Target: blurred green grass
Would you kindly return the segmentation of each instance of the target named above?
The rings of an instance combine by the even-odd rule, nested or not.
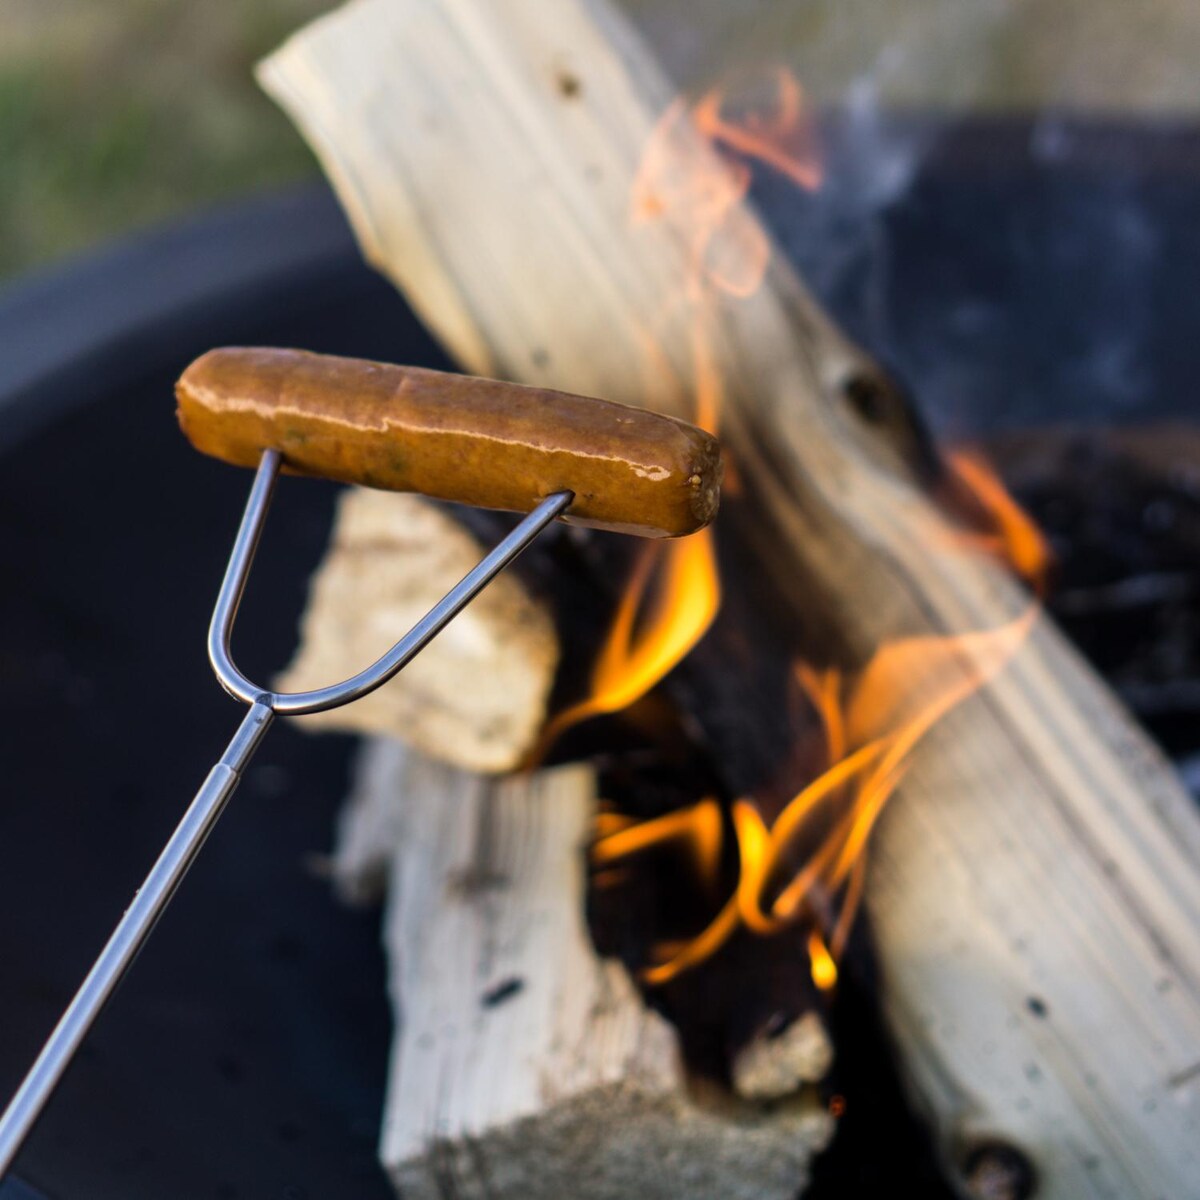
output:
[[[317,166],[299,136],[252,80],[253,63],[306,21],[331,6],[328,0],[255,0],[251,2],[188,4],[165,0],[0,0],[0,274],[10,275],[176,212],[253,188],[316,175]]]
[[[24,270],[173,214],[260,187],[316,176],[318,167],[296,131],[253,82],[252,65],[310,19],[340,4],[331,0],[0,0],[0,277]],[[617,0],[634,16],[679,83],[702,86],[738,63],[787,63],[819,103],[868,84],[885,104],[956,110],[1062,106],[1104,112],[1197,117],[1200,100],[1200,0],[895,0]]]

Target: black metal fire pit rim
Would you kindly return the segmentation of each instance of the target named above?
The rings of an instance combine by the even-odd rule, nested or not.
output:
[[[225,203],[186,218],[136,232],[102,249],[14,280],[0,290],[0,454],[12,448],[95,392],[94,380],[119,362],[126,378],[133,360],[146,375],[160,369],[179,344],[179,334],[204,312],[210,325],[236,330],[247,313],[268,301],[278,308],[281,295],[298,310],[318,303],[324,307],[353,273],[361,284],[361,266],[352,236],[329,188],[323,183],[307,183]]]

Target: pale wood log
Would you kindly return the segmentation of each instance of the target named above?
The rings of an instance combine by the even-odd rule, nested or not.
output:
[[[768,1110],[718,1097],[703,1104],[690,1097],[674,1031],[646,1007],[621,967],[596,957],[583,922],[584,856],[594,814],[594,781],[588,767],[568,767],[494,781],[425,758],[398,742],[375,738],[363,748],[334,863],[343,886],[360,892],[388,865],[386,940],[396,1025],[380,1156],[403,1196],[418,1198],[520,1198],[731,1197],[791,1199],[806,1181],[808,1160],[830,1137],[832,1120],[811,1095]]]
[[[545,606],[533,599],[514,573],[503,573],[397,677],[358,703],[305,718],[306,725],[400,737],[425,752],[474,771],[511,770],[529,750],[544,720],[548,695],[558,662],[558,643],[553,621]],[[339,500],[332,541],[311,585],[296,656],[277,684],[282,690],[305,690],[345,676],[347,664],[368,665],[431,609],[483,556],[487,550],[442,507],[421,497],[350,488]]]
[[[981,1131],[1011,1139],[1035,1160],[1044,1197],[1181,1197],[1194,1187],[1200,1138],[1200,822],[1166,763],[1048,621],[1041,621],[1005,674],[928,738],[874,841],[867,897],[887,978],[886,1010],[916,1090],[937,1121],[950,1158]],[[635,167],[671,87],[604,0],[359,0],[301,33],[261,66],[260,79],[307,134],[338,189],[370,260],[387,272],[466,369],[687,413],[690,331],[677,303],[687,242],[667,221],[629,226],[629,190]],[[1021,602],[1002,571],[947,551],[946,524],[915,483],[892,439],[854,410],[846,379],[867,366],[821,314],[778,256],[762,289],[726,306],[712,351],[726,391],[723,433],[746,487],[744,530],[764,576],[792,598],[798,628],[822,611],[848,650],[863,656],[886,636],[990,628],[1010,618]],[[647,332],[653,334],[658,372],[646,373]]]
[[[833,1065],[833,1048],[827,1031],[818,1013],[812,1010],[802,1014],[781,1031],[755,1037],[737,1051],[731,1063],[731,1083],[738,1095],[751,1100],[774,1100],[794,1094],[805,1083],[823,1080]]]

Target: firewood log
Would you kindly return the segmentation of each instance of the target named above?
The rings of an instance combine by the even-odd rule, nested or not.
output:
[[[886,979],[886,1010],[915,1092],[935,1120],[951,1164],[975,1163],[971,1145],[982,1136],[1007,1140],[1034,1162],[1043,1197],[1182,1196],[1195,1189],[1200,1015],[1200,821],[1166,762],[1047,620],[1039,621],[1003,674],[927,736],[872,842],[867,896]],[[671,86],[607,0],[359,0],[297,35],[260,67],[260,80],[306,133],[339,192],[369,259],[392,278],[465,369],[692,414],[694,326],[678,301],[692,246],[671,220],[630,224],[630,187],[654,124],[670,100]],[[951,550],[947,520],[927,496],[905,409],[862,353],[846,342],[776,253],[757,292],[723,302],[707,352],[723,391],[721,434],[735,461],[743,495],[731,513],[757,568],[754,583],[785,601],[796,648],[814,643],[860,662],[886,638],[997,628],[1025,603],[1002,568]],[[702,170],[723,169],[700,139],[682,150]],[[738,212],[746,239],[771,242],[746,206]]]
[[[499,576],[408,668],[376,692],[353,705],[305,718],[311,726],[398,736],[427,753],[476,771],[511,770],[528,750],[545,719],[546,702],[558,661],[558,643],[551,616],[512,573]],[[297,655],[277,685],[284,691],[318,687],[344,673],[346,662],[371,662],[430,609],[482,558],[486,550],[443,506],[416,496],[349,488],[340,499],[331,544],[311,584]]]
[[[396,1023],[380,1157],[403,1196],[429,1198],[689,1197],[791,1199],[806,1180],[809,1158],[829,1140],[832,1118],[809,1094],[769,1108],[692,1092],[672,1028],[645,1006],[622,968],[595,955],[583,921],[584,850],[594,816],[595,785],[588,767],[571,766],[494,781],[429,759],[395,741],[376,737],[364,745],[333,868],[343,888],[359,894],[374,887],[385,864],[388,878],[385,934]]]

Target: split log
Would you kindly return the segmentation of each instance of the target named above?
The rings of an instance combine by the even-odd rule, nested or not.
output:
[[[395,741],[375,738],[364,747],[334,863],[343,887],[358,893],[378,880],[385,862],[389,878],[385,931],[396,1025],[380,1157],[404,1197],[427,1198],[661,1197],[792,1198],[806,1179],[809,1159],[830,1137],[832,1119],[810,1094],[769,1109],[722,1098],[699,1101],[690,1095],[675,1035],[664,1019],[646,1008],[621,967],[594,954],[583,922],[584,848],[594,817],[594,783],[590,769],[576,765],[495,781],[426,759]]]
[[[887,979],[886,1008],[915,1090],[937,1122],[949,1159],[961,1167],[974,1138],[1005,1138],[1034,1161],[1044,1197],[1152,1197],[1188,1194],[1197,1173],[1197,1048],[1200,1044],[1200,821],[1167,764],[1048,621],[1041,621],[1000,678],[928,736],[874,840],[867,898]],[[466,370],[599,395],[690,415],[692,328],[677,302],[692,247],[669,220],[629,226],[629,187],[655,121],[671,97],[669,84],[606,0],[359,0],[294,38],[262,66],[259,78],[307,134],[339,191],[369,258],[390,275]],[[757,564],[757,581],[787,599],[796,646],[810,643],[819,617],[824,637],[861,662],[886,637],[992,628],[1009,621],[1022,602],[1001,569],[948,551],[947,523],[923,490],[902,406],[866,358],[842,337],[776,254],[762,288],[725,306],[709,353],[725,391],[722,430],[744,487],[735,524]],[[721,167],[699,142],[686,151],[707,170]],[[647,341],[654,343],[656,374],[645,371]]]
[[[401,737],[424,752],[474,771],[512,770],[527,752],[543,723],[558,660],[558,642],[551,616],[511,572],[502,575],[400,674],[357,704],[304,718],[312,726]],[[484,556],[485,549],[444,507],[418,497],[350,488],[340,497],[331,544],[311,584],[297,655],[278,683],[281,690],[301,690],[321,686],[344,673],[346,663],[371,662],[424,615]]]

